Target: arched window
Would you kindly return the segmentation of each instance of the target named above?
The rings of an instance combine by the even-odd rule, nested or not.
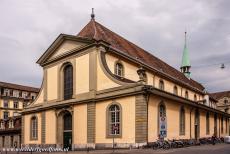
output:
[[[209,116],[209,112],[207,112],[206,115],[206,134],[209,135],[210,133],[210,123]]]
[[[185,98],[188,99],[189,99],[188,91],[186,91],[185,94]]]
[[[177,86],[174,86],[173,93],[173,94],[178,95],[178,90]]]
[[[160,90],[164,90],[164,84],[163,80],[160,80],[159,83],[159,88]]]
[[[111,105],[108,109],[108,115],[109,113],[108,117],[109,115],[108,120],[108,126],[109,134],[107,135],[113,136],[117,136],[121,134],[121,110],[119,106],[120,105],[115,104]]]
[[[69,99],[71,99],[73,94],[73,69],[72,65],[69,65],[65,66],[65,67],[63,71],[64,75],[64,100]]]
[[[194,97],[194,101],[197,101],[197,97],[195,93]]]
[[[31,138],[32,140],[36,140],[38,136],[38,124],[37,117],[33,116],[31,119]]]
[[[121,77],[125,76],[124,75],[124,70],[123,65],[119,62],[118,61],[115,65],[115,74]]]
[[[179,120],[180,118],[180,125],[179,123],[180,129],[180,135],[185,135],[185,112],[184,107],[181,107],[180,111],[180,115]]]

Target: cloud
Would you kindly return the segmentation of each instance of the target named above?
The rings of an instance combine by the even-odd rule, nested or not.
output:
[[[228,62],[230,58],[230,20],[229,11],[230,1],[226,0],[202,0],[204,1],[196,0],[160,0],[118,0],[114,1],[100,0],[87,0],[83,1],[73,0],[33,0],[22,0],[18,1],[10,0],[2,0],[0,3],[0,17],[1,21],[0,28],[0,61],[1,81],[5,81],[35,86],[39,87],[42,81],[42,69],[36,63],[36,61],[60,33],[73,34],[77,34],[87,23],[90,18],[91,8],[95,7],[96,20],[122,36],[135,43],[176,68],[180,67],[184,41],[184,34],[185,28],[188,32],[188,44],[192,66],[192,77],[204,84],[209,91],[230,90],[229,72],[230,65]],[[221,62],[226,62],[226,69],[222,70],[218,67]]]

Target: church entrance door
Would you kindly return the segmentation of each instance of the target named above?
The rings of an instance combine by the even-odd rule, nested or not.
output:
[[[72,148],[72,115],[68,112],[64,114],[63,119],[64,125],[63,129],[64,127],[63,132],[63,146],[64,148],[68,148],[68,150],[71,150]]]

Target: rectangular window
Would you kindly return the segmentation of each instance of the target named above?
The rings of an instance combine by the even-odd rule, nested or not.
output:
[[[3,106],[4,108],[8,108],[9,106],[9,101],[7,100],[3,100]]]
[[[27,92],[22,92],[22,98],[27,98]]]
[[[13,97],[14,97],[18,98],[19,96],[19,91],[15,90],[13,90]]]
[[[9,112],[5,111],[4,112],[4,117],[2,118],[7,119],[8,119],[9,115]]]
[[[14,101],[14,108],[17,109],[18,109],[19,105],[20,104],[16,101]]]
[[[6,96],[10,96],[10,90],[8,89],[4,89],[4,95]]]

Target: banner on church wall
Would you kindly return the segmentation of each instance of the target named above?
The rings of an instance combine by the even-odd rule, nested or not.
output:
[[[162,138],[167,136],[167,126],[166,117],[159,117],[159,137],[161,137]]]

